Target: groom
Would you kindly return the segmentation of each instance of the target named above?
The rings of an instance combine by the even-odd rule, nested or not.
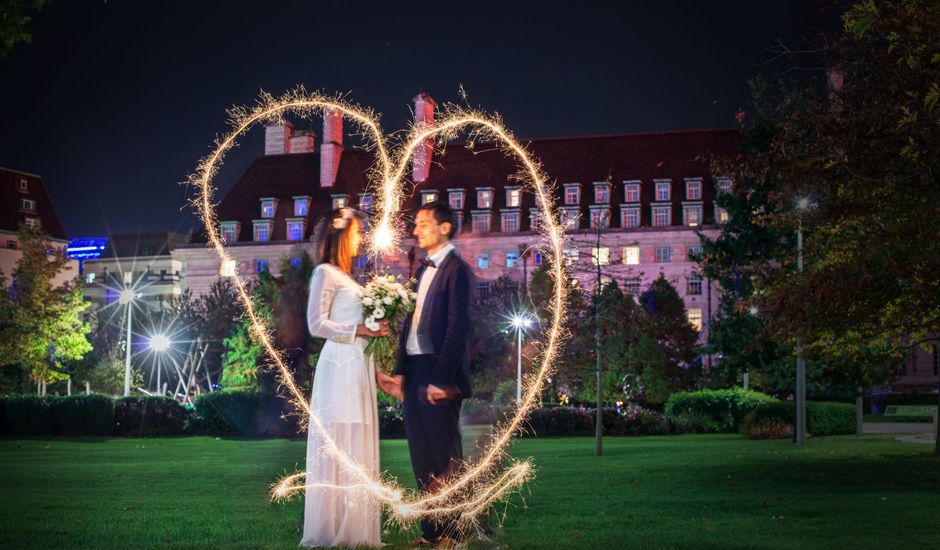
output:
[[[428,254],[417,274],[417,294],[415,311],[404,319],[395,374],[398,384],[397,395],[404,400],[404,422],[414,474],[421,492],[433,493],[459,469],[463,459],[459,417],[462,399],[472,396],[468,363],[469,313],[473,275],[469,266],[456,252],[450,241],[456,231],[455,214],[446,203],[435,201],[421,206],[416,215],[414,233],[419,247]],[[456,526],[453,520],[424,519],[421,523],[422,534],[412,545],[432,544],[445,547],[453,545]]]

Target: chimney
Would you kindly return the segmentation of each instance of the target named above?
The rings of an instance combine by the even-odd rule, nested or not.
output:
[[[324,109],[323,116],[323,141],[320,151],[320,187],[332,187],[335,183],[343,148],[342,141],[343,137],[342,118],[342,112],[331,109]]]
[[[265,155],[273,155],[286,154],[290,152],[290,143],[293,124],[289,121],[285,121],[281,124],[268,125],[265,130]]]
[[[300,131],[294,133],[290,138],[288,154],[311,153],[314,151],[315,137],[315,133],[312,131]]]
[[[414,151],[412,162],[412,176],[413,182],[418,183],[425,181],[428,177],[432,159],[434,140],[430,139],[417,146]],[[413,98],[415,117],[415,123],[418,128],[431,127],[434,125],[434,116],[436,103],[431,96],[423,91]]]

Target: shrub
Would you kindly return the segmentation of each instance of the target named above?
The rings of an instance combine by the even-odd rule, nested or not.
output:
[[[401,411],[397,409],[381,409],[378,411],[379,421],[379,433],[381,439],[400,439],[405,437],[405,433],[403,417]]]
[[[463,423],[471,425],[491,425],[495,423],[499,420],[500,410],[496,405],[484,400],[474,398],[464,399],[461,410],[461,419]]]
[[[819,402],[809,401],[806,409],[807,421],[807,431],[811,434],[817,436],[848,434],[855,434],[856,426],[855,407],[850,404],[834,402]],[[795,403],[791,401],[764,404],[756,408],[747,415],[743,423],[744,433],[757,432],[775,424],[785,424],[790,426],[791,434],[795,417]]]
[[[108,396],[91,394],[93,395],[77,395],[50,399],[50,407],[53,425],[53,433],[68,436],[106,436],[112,434],[114,426],[114,401]]]
[[[497,385],[492,395],[492,403],[498,407],[505,407],[510,406],[515,402],[516,394],[516,380],[506,380]]]
[[[652,410],[642,409],[629,421],[629,433],[636,435],[664,435],[670,433],[670,426],[666,416],[661,413]]]
[[[765,420],[753,423],[745,423],[744,429],[745,435],[751,439],[788,439],[793,437],[794,429],[792,423],[785,422],[777,420]]]
[[[4,434],[17,436],[36,435],[51,435],[53,425],[50,404],[50,398],[35,396],[12,396],[4,399],[4,426],[1,428]]]
[[[533,436],[538,437],[553,436],[586,435],[594,433],[594,419],[587,410],[582,409],[560,408],[542,408],[533,410],[528,419],[528,428],[522,436]]]
[[[667,416],[674,417],[682,415],[697,415],[709,418],[716,424],[719,431],[728,432],[737,430],[745,415],[762,404],[777,402],[775,398],[761,393],[737,388],[717,390],[703,390],[692,392],[677,392],[670,397],[665,406],[665,412]]]
[[[255,391],[221,390],[201,394],[194,402],[195,420],[197,429],[212,435],[229,435],[254,436],[257,432],[257,423],[259,408],[259,395]]]
[[[680,415],[667,417],[672,433],[681,434],[694,434],[709,433],[718,431],[716,423],[709,417],[695,414],[682,414]]]
[[[178,402],[171,398],[160,396],[131,396],[119,398],[114,401],[114,434],[118,435],[139,437],[153,436],[179,435],[183,433],[186,411]]]

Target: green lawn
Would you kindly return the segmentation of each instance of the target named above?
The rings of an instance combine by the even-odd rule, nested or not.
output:
[[[802,451],[786,441],[751,441],[737,435],[606,438],[604,458],[594,458],[592,438],[522,440],[515,445],[514,455],[534,457],[538,476],[494,516],[498,541],[512,548],[845,548],[940,548],[940,458],[927,454],[931,447],[897,443],[891,437],[836,437],[811,440]],[[300,538],[294,530],[299,519],[300,501],[272,505],[266,491],[280,473],[302,464],[305,442],[278,440],[233,440],[193,437],[164,439],[46,440],[0,440],[0,548],[113,548],[176,547],[295,548]],[[382,441],[383,467],[404,480],[411,480],[404,441]],[[383,537],[398,548],[414,535],[392,530]]]

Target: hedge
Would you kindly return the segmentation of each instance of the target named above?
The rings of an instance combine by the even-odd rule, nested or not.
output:
[[[729,432],[737,431],[745,415],[760,405],[777,402],[776,398],[761,393],[739,388],[714,390],[701,390],[693,392],[677,392],[668,399],[664,410],[667,416],[674,417],[689,415],[708,418],[714,423],[714,431]]]
[[[53,423],[50,402],[52,398],[33,396],[11,396],[3,399],[3,426],[0,430],[6,435],[20,436],[41,435],[51,435]]]
[[[202,394],[195,400],[194,405],[197,430],[216,435],[237,435],[250,437],[257,434],[257,423],[260,399],[258,392],[250,392],[234,390],[221,390]]]
[[[58,435],[73,436],[108,436],[112,434],[114,426],[114,403],[110,396],[91,394],[89,395],[78,395],[54,398],[49,401],[53,424],[53,433]]]
[[[114,399],[114,435],[140,437],[179,435],[183,434],[188,412],[182,405],[172,398],[160,396],[130,396]]]
[[[837,402],[826,402],[808,401],[806,405],[807,431],[814,436],[839,435],[856,434],[856,411],[854,405]],[[795,418],[795,403],[791,401],[780,401],[780,402],[764,404],[756,408],[745,417],[742,427],[747,432],[757,431],[764,427],[774,424],[784,424],[793,426]]]

